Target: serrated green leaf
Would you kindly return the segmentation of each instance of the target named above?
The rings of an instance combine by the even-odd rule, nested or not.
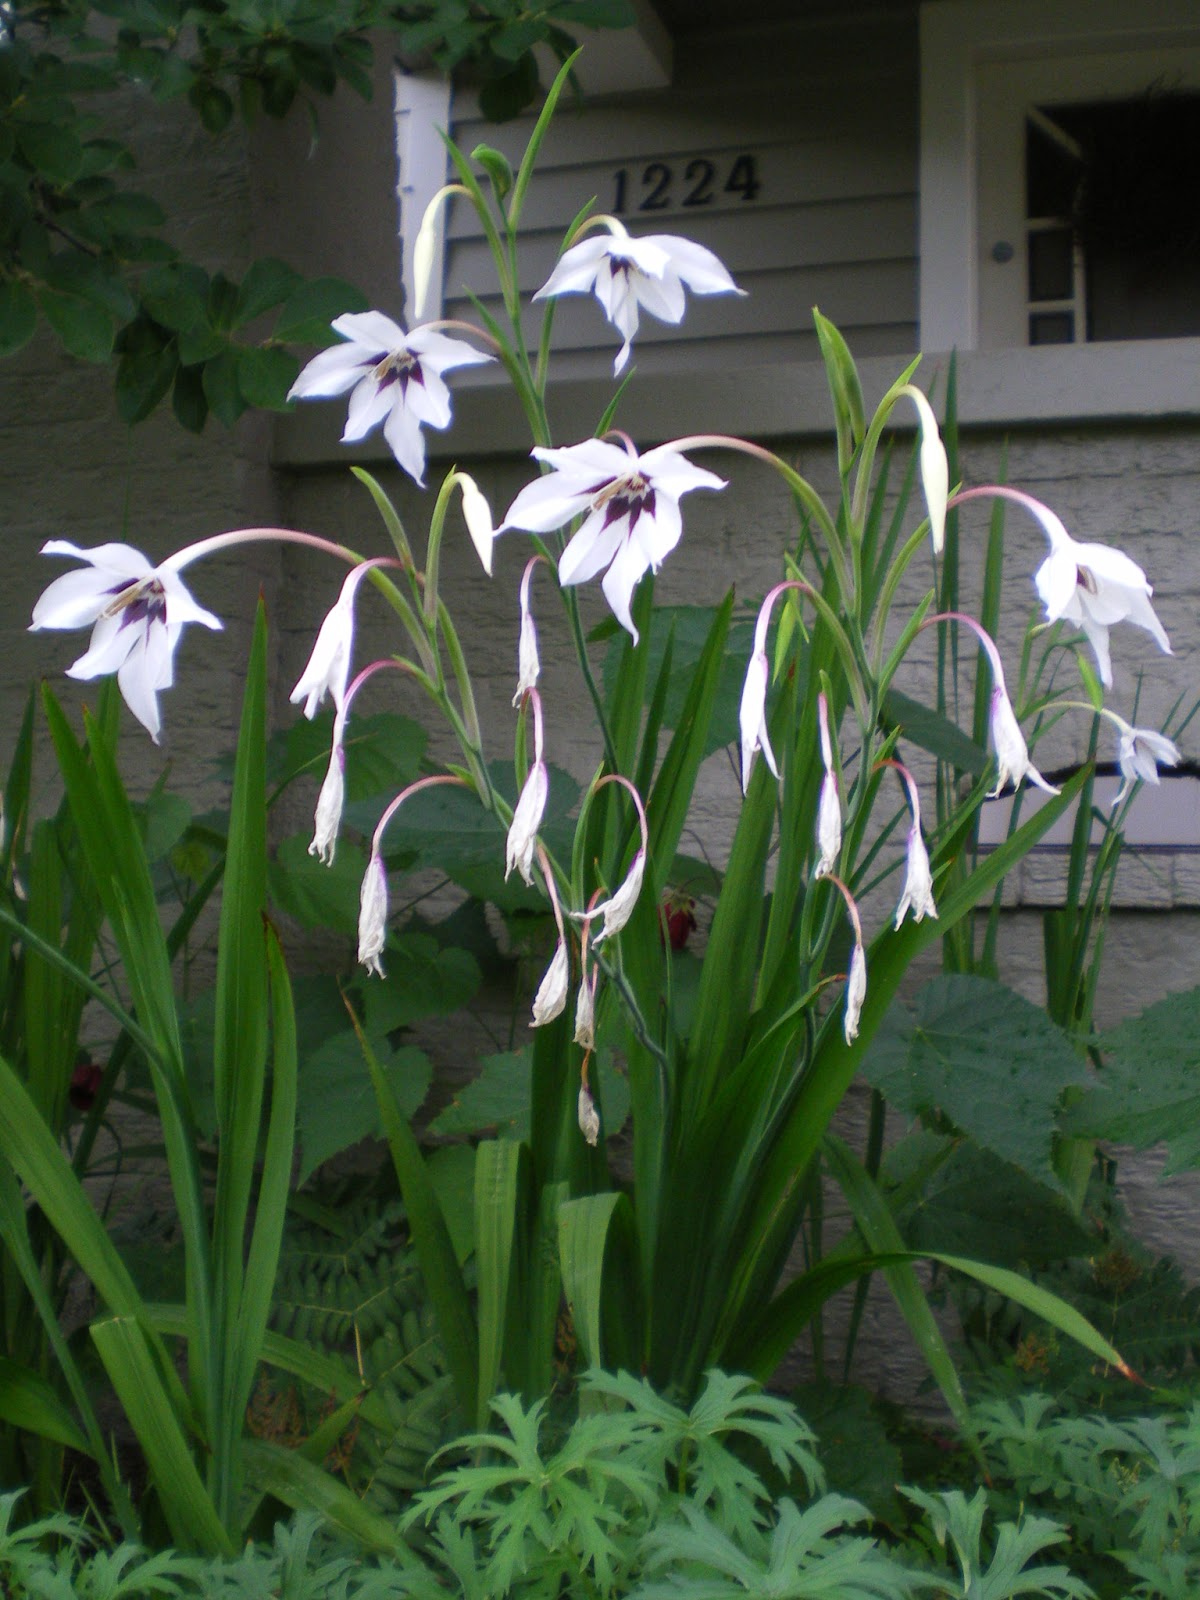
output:
[[[321,1163],[363,1139],[384,1136],[379,1107],[357,1038],[349,1026],[303,1057],[300,1068],[297,1136],[303,1152],[296,1183],[303,1184]],[[404,1115],[411,1118],[423,1102],[432,1080],[432,1067],[426,1053],[411,1045],[393,1051],[382,1035],[371,1040],[380,1067]]]
[[[272,902],[307,928],[325,928],[348,937],[357,934],[360,888],[366,865],[364,853],[351,842],[342,841],[338,846],[333,863],[328,866],[308,852],[307,840],[298,834],[283,840],[268,870],[268,888]]]
[[[431,935],[407,930],[391,939],[385,953],[386,977],[364,983],[365,1018],[370,1034],[387,1034],[429,1015],[449,1014],[463,1007],[475,995],[481,980],[478,965],[467,952],[453,948],[441,948]]]
[[[518,1141],[528,1137],[530,1106],[530,1063],[528,1050],[496,1053],[482,1058],[478,1076],[456,1092],[451,1100],[430,1125],[430,1132],[440,1137],[481,1133],[487,1131]]]
[[[1087,1081],[1087,1066],[1070,1039],[1037,1007],[999,983],[973,976],[955,975],[936,978],[919,992],[914,1010],[896,1002],[866,1053],[862,1069],[867,1082],[882,1092],[892,1108],[910,1117],[946,1118],[984,1147],[1058,1189],[1060,1185],[1051,1160],[1058,1107],[1064,1089]]]

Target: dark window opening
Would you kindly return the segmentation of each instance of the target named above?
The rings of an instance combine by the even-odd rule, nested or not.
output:
[[[1026,195],[1031,343],[1142,339],[1200,335],[1200,93],[1172,90],[1157,84],[1135,98],[1035,108],[1026,122]]]

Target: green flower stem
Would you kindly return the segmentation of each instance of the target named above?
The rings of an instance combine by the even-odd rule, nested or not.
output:
[[[873,627],[873,664],[875,677],[879,677],[882,665],[884,644],[884,629],[897,588],[913,558],[923,545],[929,533],[929,521],[926,517],[908,539],[897,554],[888,570],[876,609],[876,617]]]
[[[893,383],[877,407],[865,437],[859,459],[851,510],[852,521],[857,525],[862,524],[874,466],[874,461],[882,431],[920,362],[919,355]]]

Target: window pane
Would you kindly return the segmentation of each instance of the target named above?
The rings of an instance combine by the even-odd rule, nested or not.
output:
[[[1031,230],[1028,241],[1029,281],[1029,299],[1035,301],[1072,299],[1074,293],[1073,242],[1070,228]]]
[[[1029,341],[1030,345],[1068,344],[1074,342],[1074,317],[1072,312],[1042,312],[1029,315]]]

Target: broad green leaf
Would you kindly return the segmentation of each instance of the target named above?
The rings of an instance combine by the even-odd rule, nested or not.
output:
[[[365,1138],[383,1136],[378,1103],[369,1074],[364,1069],[361,1045],[349,1026],[304,1057],[300,1070],[300,1096],[297,1131],[302,1153],[296,1182],[303,1185],[321,1163]],[[392,1050],[385,1038],[372,1035],[372,1048],[403,1115],[411,1118],[423,1103],[432,1081],[432,1068],[426,1053],[411,1045]]]
[[[890,1437],[873,1397],[865,1388],[835,1385],[823,1380],[809,1380],[792,1390],[789,1397],[818,1438],[820,1462],[830,1491],[846,1494],[865,1504],[875,1517],[894,1527],[902,1514],[895,1487],[905,1476],[900,1451]]]
[[[923,705],[897,690],[889,688],[884,695],[883,719],[886,726],[899,728],[902,737],[961,771],[979,777],[986,770],[989,758],[987,750],[968,737],[949,719],[934,709]]]
[[[360,290],[338,278],[324,277],[305,282],[290,295],[281,310],[273,330],[273,338],[290,343],[326,345],[336,342],[330,327],[333,318],[347,311],[362,311],[368,309],[368,302]]]
[[[253,320],[264,312],[286,300],[297,288],[301,281],[300,275],[284,262],[275,258],[263,258],[252,263],[239,286],[233,324],[239,327]]]
[[[385,955],[387,970],[384,979],[371,979],[362,985],[367,1025],[372,1034],[387,1034],[429,1015],[451,1014],[466,1005],[479,988],[481,977],[477,963],[466,951],[443,947],[429,934],[408,930],[390,939]]]
[[[1065,1088],[1087,1081],[1087,1066],[1068,1036],[1053,1024],[1044,1011],[997,982],[967,974],[938,977],[921,989],[912,1012],[902,1003],[895,1003],[862,1060],[863,1077],[901,1114],[935,1121],[943,1117],[985,1147],[1047,1184],[1059,1187],[1052,1160],[1058,1107]]]
[[[111,317],[105,309],[77,296],[59,293],[50,289],[43,289],[39,297],[42,312],[58,336],[68,354],[91,363],[105,363],[112,354],[115,330]]]
[[[530,1060],[528,1049],[494,1054],[481,1058],[479,1075],[456,1091],[451,1100],[430,1125],[430,1132],[441,1137],[493,1131],[507,1138],[520,1140],[528,1137],[530,1109]]]
[[[16,129],[17,142],[22,155],[52,187],[61,187],[72,182],[79,174],[83,159],[83,149],[78,135],[70,125],[57,125],[53,122],[22,122]]]
[[[671,678],[664,702],[663,726],[671,730],[677,727],[694,675],[717,616],[717,607],[663,606],[653,610],[645,647],[648,656],[647,681],[655,683],[670,637],[671,641]],[[704,740],[704,755],[739,740],[738,712],[746,664],[752,647],[753,623],[747,620],[732,624],[724,646],[711,720]],[[603,682],[610,701],[623,651],[624,637],[615,637],[604,657]]]
[[[1110,1139],[1142,1148],[1165,1140],[1168,1146],[1164,1175],[1200,1167],[1200,992],[1200,988],[1168,996],[1100,1037],[1103,1065],[1078,1102],[1063,1115],[1063,1129],[1071,1135]]]
[[[31,291],[22,283],[9,280],[0,282],[0,356],[13,354],[27,343],[34,333],[37,322],[37,303]]]
[[[130,424],[143,420],[167,393],[174,379],[178,364],[178,356],[173,344],[162,347],[123,353],[118,364],[116,383],[116,395],[119,413],[123,421]]]
[[[278,346],[253,347],[237,346],[235,350],[237,385],[241,396],[249,405],[270,410],[282,410],[287,402],[288,393],[300,370],[300,363],[291,352]]]
[[[294,835],[282,841],[268,868],[267,881],[271,902],[307,928],[321,928],[350,937],[357,933],[360,890],[366,864],[363,852],[353,843],[343,840],[338,843],[334,861],[328,865],[309,853],[304,837]]]
[[[202,381],[204,394],[212,413],[227,426],[232,426],[245,409],[246,402],[238,384],[238,356],[232,348],[227,348],[204,362]]]

